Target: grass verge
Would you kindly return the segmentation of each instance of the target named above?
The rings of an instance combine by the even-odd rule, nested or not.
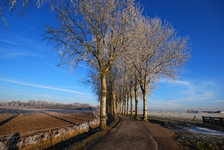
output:
[[[116,120],[109,125],[108,126],[106,129],[102,130],[99,129],[99,125],[97,126],[90,126],[91,130],[80,130],[81,131],[71,132],[67,133],[55,138],[47,138],[47,140],[43,140],[37,143],[32,145],[28,145],[24,147],[20,147],[17,149],[22,150],[40,150],[44,149],[51,150],[56,149],[58,150],[66,147],[67,149],[72,150],[76,150],[85,149],[89,147],[95,142],[99,139],[106,135],[113,127],[119,123],[120,119],[118,117]],[[94,132],[99,130],[100,132],[94,134],[88,132]],[[92,131],[92,130],[96,130],[94,131]]]
[[[47,140],[43,140],[35,144],[28,145],[24,147],[19,147],[19,150],[30,150],[30,149],[34,150],[39,149],[39,150],[44,149],[46,149],[60,143],[65,141],[71,138],[73,138],[84,133],[90,131],[86,129],[82,129],[84,130],[74,131],[73,131],[66,133],[62,133],[60,136],[52,138],[49,135],[51,134],[48,134],[48,136]],[[49,131],[50,133],[50,130]]]
[[[117,119],[113,122],[105,129],[100,132],[99,132],[96,134],[95,134],[92,136],[86,139],[81,142],[76,146],[70,148],[69,150],[75,150],[84,149],[91,146],[91,145],[99,139],[106,135],[111,129],[119,123],[120,119],[117,117]]]
[[[97,130],[95,129],[99,128],[99,124],[94,124],[96,125],[91,125],[90,128],[84,128],[80,130],[71,131],[63,133],[62,132],[59,136],[53,137],[50,136],[51,132],[51,127],[48,132],[48,136],[46,140],[41,140],[35,144],[26,145],[26,146],[23,145],[17,148],[20,150],[28,150],[32,149],[32,150],[36,149],[40,150],[45,149],[52,149],[52,147],[60,145],[67,145],[64,143],[67,143],[69,141],[79,141],[77,140],[81,139],[85,137],[82,135],[88,136],[89,132],[95,132],[92,130]],[[61,144],[62,143],[64,144]]]
[[[188,133],[184,134],[180,132],[178,132],[182,134],[178,135],[178,133],[176,133],[177,135],[177,145],[179,149],[180,150],[224,150],[224,138],[220,136],[197,134],[192,134]]]

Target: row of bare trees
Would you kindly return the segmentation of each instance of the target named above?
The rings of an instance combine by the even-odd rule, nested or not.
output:
[[[183,38],[179,37],[176,32],[170,24],[166,22],[162,23],[159,17],[151,18],[142,15],[142,11],[139,4],[135,3],[135,0],[72,0],[58,1],[56,6],[53,1],[48,0],[55,13],[55,19],[58,23],[57,27],[46,25],[42,35],[44,40],[46,40],[50,43],[55,43],[55,49],[59,50],[61,61],[60,65],[69,64],[70,69],[73,70],[81,63],[86,65],[89,71],[88,78],[83,82],[86,84],[91,84],[100,102],[100,109],[101,129],[106,128],[106,108],[116,119],[116,113],[120,112],[129,116],[129,99],[131,107],[131,116],[133,116],[133,98],[135,98],[135,116],[138,117],[138,98],[139,92],[142,96],[143,102],[143,114],[144,120],[147,120],[147,94],[151,94],[157,83],[163,78],[173,80],[177,79],[179,74],[184,71],[184,67],[190,56],[190,50],[187,37]]]
[[[90,63],[89,68],[91,70],[88,75],[89,79],[87,83],[93,85],[94,92],[98,95],[99,100],[101,103],[101,112],[105,112],[105,107],[116,119],[116,113],[118,112],[129,116],[129,110],[133,118],[133,98],[135,98],[135,117],[138,118],[138,95],[141,94],[143,102],[143,117],[146,122],[147,118],[147,94],[151,95],[160,79],[165,78],[168,80],[174,80],[178,78],[178,75],[184,71],[184,67],[190,56],[190,50],[188,42],[188,37],[184,38],[176,36],[176,33],[170,23],[166,22],[162,23],[159,17],[151,18],[142,16],[139,8],[138,7],[129,12],[128,11],[127,27],[123,29],[118,28],[116,32],[122,34],[118,34],[119,39],[112,40],[114,37],[118,37],[112,33],[114,32],[107,32],[109,35],[105,38],[99,39],[100,46],[104,47],[109,46],[105,51],[98,50],[104,56],[97,62],[101,61],[105,63],[104,68],[109,67],[102,76],[102,71]],[[132,4],[128,3],[127,7],[137,7]],[[113,55],[114,57],[113,61],[110,59]],[[129,102],[130,101],[131,109],[130,111]],[[121,21],[119,25],[123,25]],[[105,98],[106,100],[106,107],[105,104]],[[111,60],[111,64],[108,63]],[[105,89],[107,89],[105,94]]]

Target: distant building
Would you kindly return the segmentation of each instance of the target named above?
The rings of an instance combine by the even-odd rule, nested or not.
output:
[[[224,111],[220,111],[220,113],[224,113]]]

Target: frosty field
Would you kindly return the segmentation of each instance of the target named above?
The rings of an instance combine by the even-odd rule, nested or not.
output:
[[[23,109],[12,109],[0,108],[0,136],[5,135],[7,135],[17,133],[21,133],[33,131],[37,131],[45,129],[58,127],[63,126],[73,126],[77,124],[80,124],[84,122],[87,122],[96,118],[96,117],[93,112],[95,111],[79,110],[55,110]]]
[[[203,123],[202,118],[202,116],[215,117],[220,117],[224,118],[224,114],[218,113],[191,113],[175,112],[166,112],[152,111],[148,111],[148,117],[154,117],[164,119],[174,120],[181,121],[191,122],[193,121],[199,123]],[[143,114],[143,111],[139,111],[139,114]]]

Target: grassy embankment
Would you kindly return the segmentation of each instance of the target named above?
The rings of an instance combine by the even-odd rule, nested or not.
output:
[[[70,146],[70,148],[68,149],[74,150],[81,149],[79,148],[91,146],[94,142],[108,133],[114,126],[118,124],[119,120],[119,118],[118,118],[107,127],[106,129],[102,130],[99,129],[99,124],[94,126],[91,126],[89,129],[77,131],[72,131],[55,138],[50,138],[50,135],[45,141],[43,140],[36,144],[25,146],[27,147],[19,147],[19,150],[28,150],[33,149],[31,150],[39,149],[37,150],[44,149],[60,149],[60,147],[66,147]],[[49,131],[49,136],[50,134],[50,129]],[[93,132],[93,134],[91,133],[88,132]],[[95,130],[95,131],[92,130],[96,129]]]

